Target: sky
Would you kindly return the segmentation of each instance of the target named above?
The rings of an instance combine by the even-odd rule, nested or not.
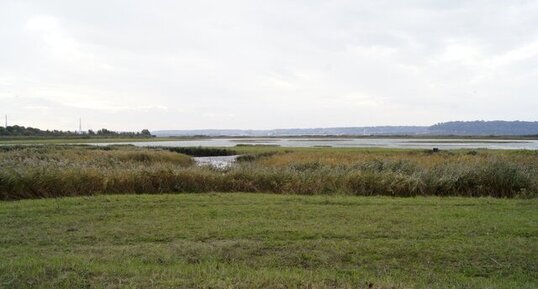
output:
[[[428,125],[449,120],[538,120],[538,1],[494,0],[470,1],[358,1],[279,0],[215,1],[129,1],[125,0],[59,1],[0,0],[0,114],[7,114],[9,123],[46,129],[76,130],[81,117],[83,129],[137,130],[227,128],[254,129],[392,125]]]

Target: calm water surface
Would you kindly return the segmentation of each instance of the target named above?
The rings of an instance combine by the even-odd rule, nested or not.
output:
[[[232,165],[236,161],[238,156],[240,155],[233,155],[231,156],[224,156],[202,157],[193,157],[194,162],[195,161],[197,165],[202,166],[212,166],[218,168],[226,168]]]
[[[206,139],[183,140],[148,142],[114,143],[95,143],[92,145],[131,144],[137,146],[168,146],[191,147],[195,146],[216,147],[232,147],[243,144],[254,145],[269,145],[285,147],[367,147],[390,148],[407,148],[430,149],[435,147],[441,149],[460,149],[464,148],[471,149],[479,148],[496,149],[519,149],[538,150],[538,140],[510,140],[488,139],[473,140],[465,139],[429,139],[381,138],[208,138]]]

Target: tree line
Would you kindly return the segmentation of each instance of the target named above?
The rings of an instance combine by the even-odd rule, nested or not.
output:
[[[42,130],[37,128],[14,125],[15,126],[0,127],[0,136],[5,137],[79,137],[81,136],[92,137],[152,137],[150,130],[144,129],[139,132],[118,132],[109,130],[104,128],[96,131],[92,130],[88,130],[87,132],[67,131],[55,130]]]

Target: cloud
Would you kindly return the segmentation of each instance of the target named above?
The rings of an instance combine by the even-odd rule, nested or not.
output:
[[[45,128],[72,129],[72,120],[82,114],[88,124],[120,129],[201,128],[257,128],[341,126],[345,125],[426,124],[455,119],[514,119],[535,120],[538,62],[538,2],[474,1],[410,1],[403,3],[392,1],[182,1],[130,2],[121,0],[71,1],[52,0],[46,1],[21,0],[0,2],[0,38],[9,40],[9,45],[0,45],[0,112],[20,117],[21,124],[29,123]],[[5,104],[9,100],[18,104]],[[39,113],[27,114],[31,110]]]
[[[492,57],[492,59],[488,61],[488,65],[495,68],[504,66],[514,64],[521,61],[532,59],[536,59],[538,56],[538,40],[516,47],[500,55]]]
[[[48,110],[49,108],[48,106],[40,105],[26,105],[28,106],[24,106],[23,109],[28,110]]]

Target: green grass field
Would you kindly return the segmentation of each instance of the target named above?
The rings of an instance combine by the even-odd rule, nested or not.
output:
[[[538,200],[480,198],[428,197],[403,198],[339,196],[289,196],[270,194],[227,193],[148,195],[117,195],[0,202],[0,288],[538,288]]]

